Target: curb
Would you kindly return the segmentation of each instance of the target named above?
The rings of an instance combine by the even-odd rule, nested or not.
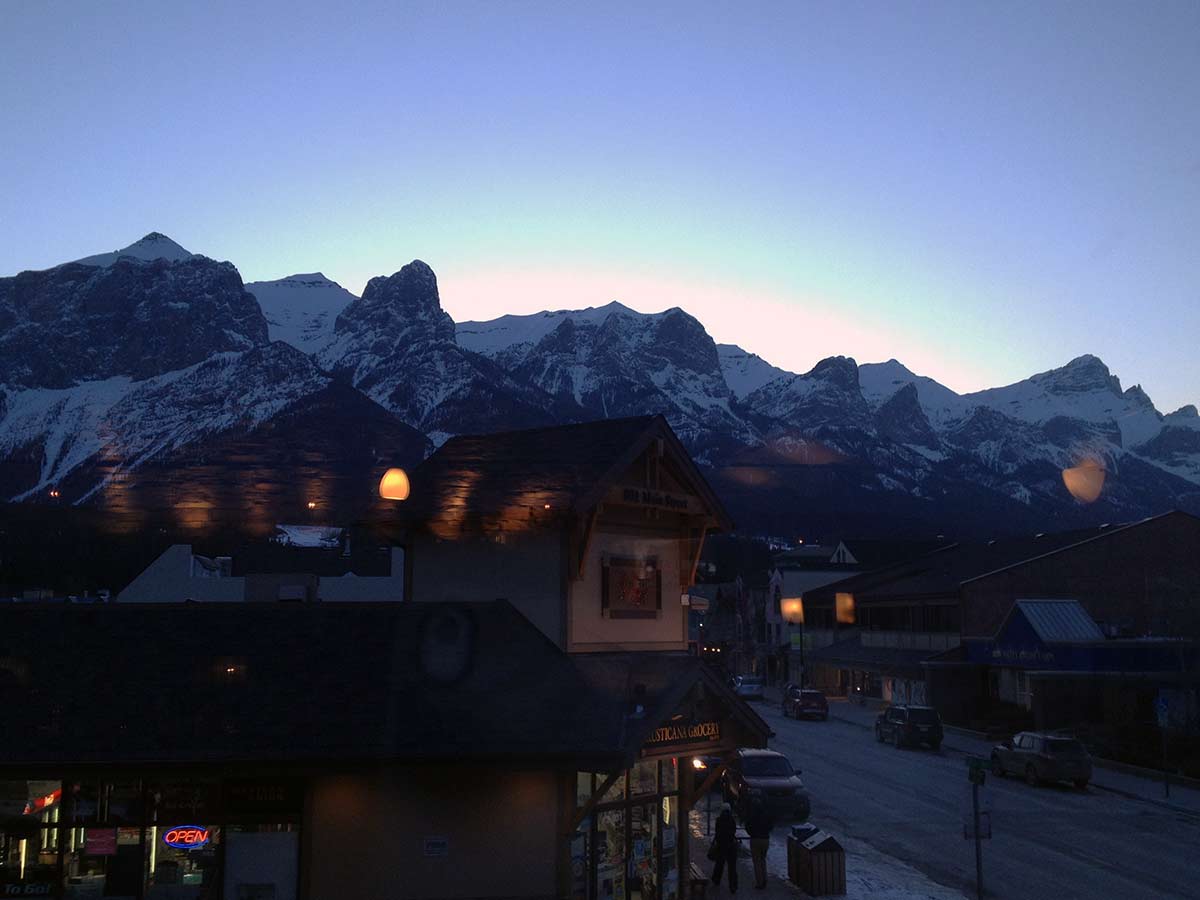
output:
[[[1092,780],[1091,786],[1102,791],[1156,806],[1190,818],[1200,823],[1200,810],[1176,805],[1164,800],[1158,800],[1102,784]]]

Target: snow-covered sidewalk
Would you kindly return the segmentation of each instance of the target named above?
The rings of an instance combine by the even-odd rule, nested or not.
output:
[[[865,842],[833,834],[846,851],[846,883],[848,900],[964,900],[962,893],[937,883],[904,862],[882,853]],[[787,828],[778,828],[773,835],[767,859],[768,887],[762,891],[754,891],[752,865],[748,852],[739,857],[739,895],[752,897],[797,899],[810,896],[787,880]],[[705,856],[710,841],[705,833],[706,817],[703,808],[693,810],[690,817],[692,860],[706,873],[711,872],[712,865]],[[709,887],[708,897],[712,900],[730,895],[727,884]]]

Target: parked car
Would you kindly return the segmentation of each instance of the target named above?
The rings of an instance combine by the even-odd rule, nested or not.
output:
[[[943,727],[940,717],[935,709],[928,706],[906,705],[892,705],[880,712],[875,723],[875,731],[876,739],[881,742],[891,741],[897,748],[907,745],[914,746],[927,745],[935,751],[939,749],[943,739]]]
[[[994,775],[1001,777],[1010,774],[1023,776],[1028,783],[1035,786],[1044,781],[1070,781],[1081,790],[1087,788],[1092,772],[1091,756],[1081,742],[1074,738],[1031,732],[1022,732],[993,748],[991,755],[991,768]]]
[[[824,720],[828,719],[829,711],[828,702],[824,694],[818,690],[791,685],[785,691],[782,703],[782,712],[785,717],[804,718],[812,717]]]
[[[782,753],[764,749],[739,749],[736,756],[729,764],[723,776],[723,791],[726,801],[732,803],[741,816],[745,816],[751,802],[763,802],[773,814],[793,816],[806,821],[811,809],[811,802],[800,777],[800,773]]]
[[[762,700],[764,687],[762,678],[757,676],[747,675],[735,676],[733,688],[738,697],[747,700],[753,699]]]

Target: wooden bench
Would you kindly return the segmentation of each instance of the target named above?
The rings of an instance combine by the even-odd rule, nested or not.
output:
[[[710,879],[696,863],[693,862],[689,864],[689,873],[688,880],[689,888],[687,896],[691,900],[705,900]]]

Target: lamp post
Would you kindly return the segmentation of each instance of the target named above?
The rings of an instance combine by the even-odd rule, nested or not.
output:
[[[788,623],[799,627],[800,633],[800,674],[799,683],[803,688],[806,678],[805,649],[804,644],[804,611],[802,598],[789,598],[781,601],[781,612]]]

